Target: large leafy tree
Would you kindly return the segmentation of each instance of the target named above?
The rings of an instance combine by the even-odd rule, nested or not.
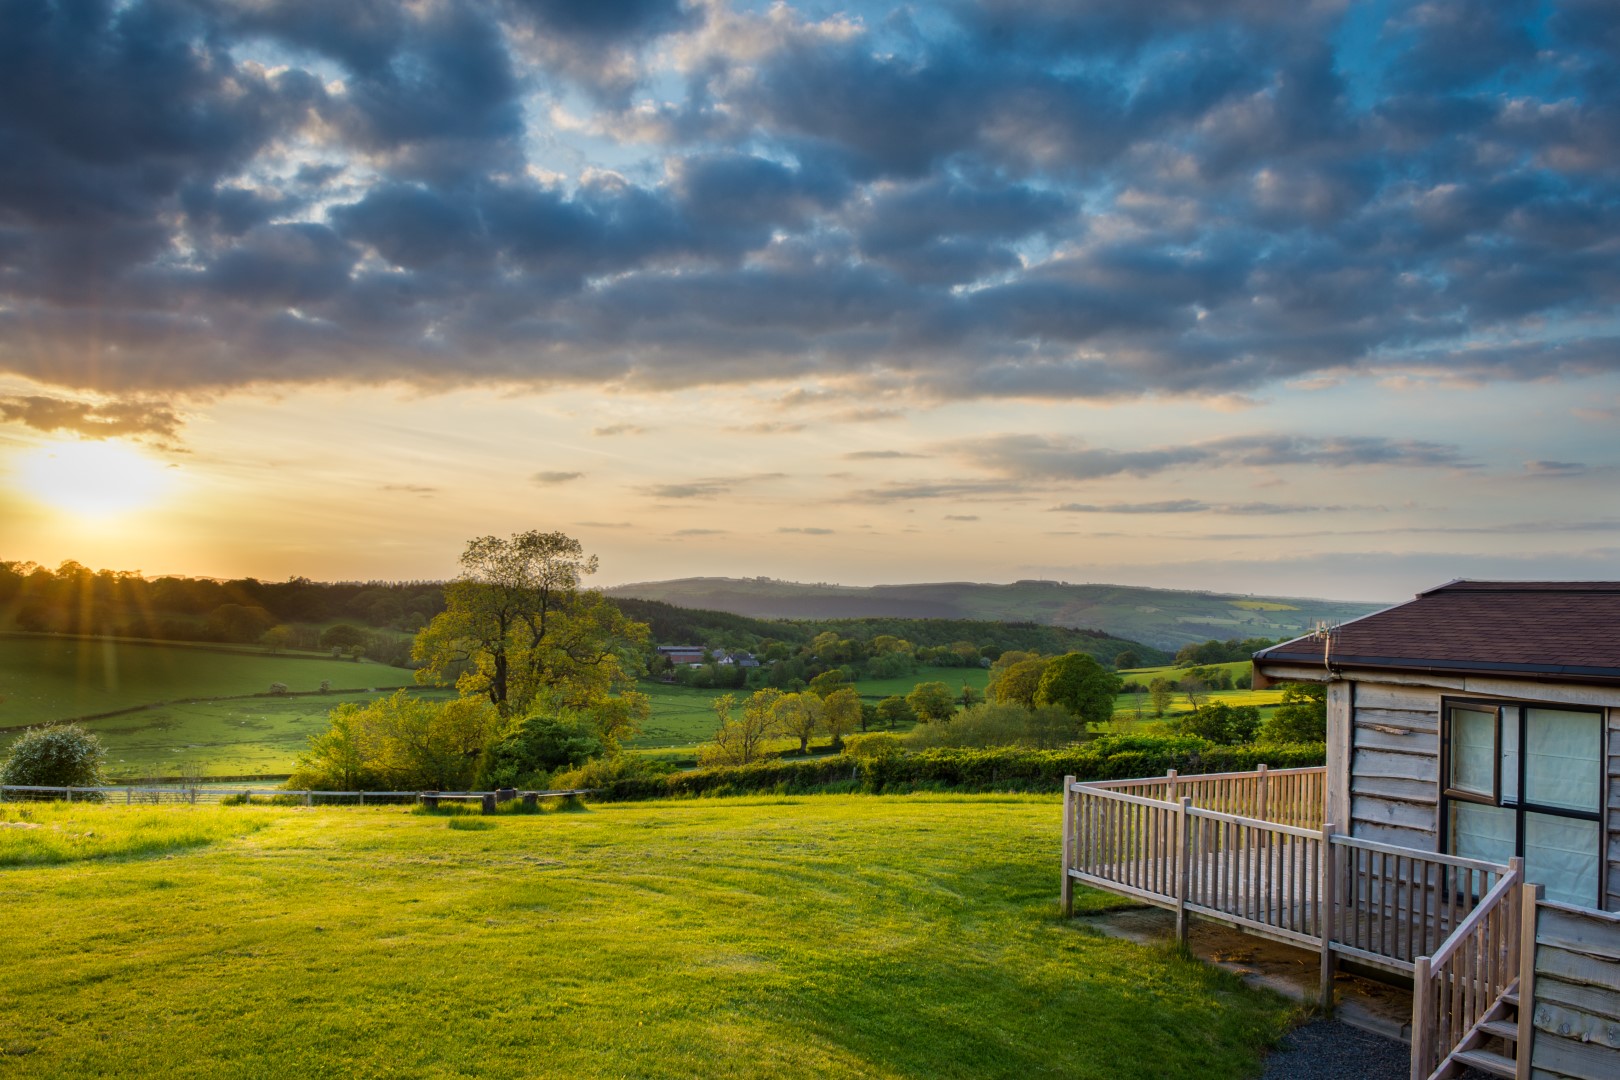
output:
[[[1058,705],[1086,723],[1102,723],[1111,719],[1115,697],[1121,685],[1118,677],[1098,663],[1092,656],[1078,652],[1071,652],[1049,661],[1040,676],[1035,699],[1035,705]]]
[[[433,682],[453,677],[463,696],[484,696],[503,716],[521,716],[542,692],[554,703],[571,708],[589,708],[629,683],[640,664],[648,634],[647,625],[631,620],[598,593],[581,588],[581,580],[597,570],[597,557],[585,554],[580,543],[562,533],[529,531],[503,539],[489,535],[470,540],[460,559],[463,575],[445,587],[446,609],[417,634],[412,655],[424,665],[418,670],[418,681]]]

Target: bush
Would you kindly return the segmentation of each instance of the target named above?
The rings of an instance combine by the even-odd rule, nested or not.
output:
[[[939,747],[983,748],[997,746],[1018,746],[1036,749],[1051,749],[1071,744],[1086,738],[1086,724],[1062,707],[1049,705],[1032,709],[1013,704],[980,704],[964,710],[955,717],[942,723],[917,726],[905,736],[905,744],[912,749]]]
[[[478,781],[479,788],[517,787],[544,788],[551,772],[577,767],[603,751],[603,743],[589,719],[564,713],[560,715],[535,715],[523,720],[488,747]]]
[[[856,761],[862,761],[895,757],[903,753],[902,738],[893,734],[881,732],[868,733],[851,735],[844,740],[844,755]]]
[[[1117,779],[1162,775],[1171,767],[1183,774],[1252,770],[1262,763],[1277,769],[1322,765],[1324,758],[1323,744],[1220,746],[1192,736],[1104,735],[1081,746],[1059,750],[935,748],[909,754],[856,758],[848,753],[814,760],[770,761],[741,766],[717,767],[663,775],[590,776],[591,783],[554,778],[558,787],[595,787],[597,800],[611,801],[756,792],[902,792],[922,790],[999,791],[1055,791],[1066,774],[1082,780]]]
[[[638,755],[621,753],[588,761],[576,768],[555,774],[550,781],[554,790],[592,789],[617,789],[622,785],[629,789],[642,785],[656,785],[672,771],[672,766],[663,761]]]
[[[1273,741],[1307,741],[1326,740],[1326,684],[1289,683],[1283,687],[1281,703],[1262,727],[1262,735]]]
[[[97,737],[78,725],[68,724],[29,729],[13,743],[8,758],[0,769],[0,783],[11,785],[97,787],[105,783],[101,770],[105,752]]]
[[[1251,742],[1260,728],[1260,714],[1256,706],[1232,706],[1222,701],[1202,705],[1191,714],[1180,719],[1179,726],[1184,733],[1225,745],[1237,745]]]

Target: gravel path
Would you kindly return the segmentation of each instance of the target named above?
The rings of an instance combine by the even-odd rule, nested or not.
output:
[[[1408,1080],[1410,1075],[1409,1050],[1405,1044],[1331,1020],[1318,1020],[1298,1028],[1285,1037],[1279,1048],[1268,1057],[1261,1080]]]

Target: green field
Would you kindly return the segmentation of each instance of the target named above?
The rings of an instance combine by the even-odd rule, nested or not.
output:
[[[30,930],[0,935],[0,1076],[799,1077],[1249,1077],[1294,1014],[1287,1002],[1171,952],[1100,937],[1056,916],[1059,804],[1050,796],[826,796],[595,806],[581,812],[452,819],[402,810],[1,806],[0,861],[0,876],[9,924]],[[28,838],[41,831],[75,835],[73,845]],[[470,831],[447,827],[453,819],[489,826]],[[1082,891],[1088,907],[1116,901]]]
[[[365,701],[378,695],[371,688],[414,685],[414,673],[403,668],[224,647],[0,634],[0,748],[9,743],[13,734],[2,729],[117,712],[81,723],[103,739],[109,776],[127,779],[195,774],[203,776],[285,775],[311,734],[325,727],[327,712],[340,701]],[[273,682],[284,683],[295,697],[262,696]],[[338,691],[356,689],[359,693],[314,694],[324,679]]]
[[[161,702],[266,693],[272,683],[283,683],[293,692],[316,691],[324,679],[340,690],[414,684],[412,671],[380,665],[215,646],[129,641],[99,641],[65,637],[0,635],[0,726],[10,727],[92,715]]]

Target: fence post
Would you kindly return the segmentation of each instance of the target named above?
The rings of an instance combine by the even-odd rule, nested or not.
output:
[[[1414,962],[1413,1013],[1411,1037],[1411,1080],[1427,1080],[1430,1073],[1430,1061],[1433,1055],[1435,1018],[1432,1014],[1433,1001],[1430,984],[1430,956],[1420,956]]]
[[[1070,873],[1075,864],[1075,852],[1077,839],[1075,835],[1074,793],[1073,788],[1077,778],[1073,774],[1064,777],[1063,788],[1063,833],[1062,878],[1060,890],[1060,904],[1062,917],[1071,917],[1073,912],[1073,879]]]
[[[1258,767],[1257,796],[1257,807],[1256,817],[1263,821],[1267,820],[1268,786],[1267,764],[1261,762]]]
[[[1518,956],[1519,962],[1519,975],[1518,1034],[1516,1046],[1516,1077],[1520,1080],[1530,1080],[1532,1052],[1535,1035],[1534,1021],[1535,999],[1535,962],[1538,907],[1544,897],[1544,885],[1526,883],[1521,886],[1521,924]]]
[[[1188,939],[1187,903],[1191,876],[1190,810],[1192,798],[1184,796],[1179,799],[1177,813],[1179,823],[1176,877],[1176,934],[1178,943],[1185,945]]]
[[[1166,776],[1168,784],[1167,801],[1174,803],[1178,801],[1178,773],[1176,769],[1168,769]]]
[[[64,787],[66,802],[70,803],[73,801],[72,794],[72,787]]]
[[[308,790],[304,790],[304,796],[303,805],[307,807],[312,806],[312,791]]]
[[[1335,928],[1335,887],[1333,847],[1331,839],[1335,826],[1325,822],[1322,828],[1321,878],[1317,883],[1317,896],[1320,915],[1319,926],[1322,938],[1319,998],[1320,1006],[1324,1013],[1331,1013],[1334,1007],[1333,982],[1335,963],[1332,945]]]

